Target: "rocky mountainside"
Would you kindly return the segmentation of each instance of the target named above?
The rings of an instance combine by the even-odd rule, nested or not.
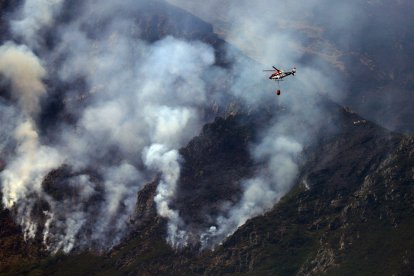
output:
[[[50,275],[62,274],[75,275],[153,275],[157,274],[170,275],[196,274],[215,275],[237,274],[280,275],[310,275],[327,273],[340,275],[371,274],[384,274],[409,275],[414,273],[414,169],[414,137],[391,132],[359,116],[352,111],[322,99],[320,104],[328,107],[323,124],[337,128],[313,144],[305,145],[299,176],[293,188],[279,203],[262,215],[251,219],[212,251],[201,251],[197,244],[175,251],[165,242],[167,221],[157,215],[154,199],[159,179],[155,178],[138,193],[135,211],[127,224],[132,230],[119,245],[107,252],[82,252],[75,250],[69,255],[59,253],[52,256],[45,249],[40,238],[24,241],[21,230],[13,220],[13,212],[0,207],[0,274],[23,275],[27,274]],[[254,110],[250,112],[222,112],[180,151],[183,161],[177,196],[173,203],[185,222],[196,230],[210,224],[202,218],[207,214],[214,218],[223,202],[236,202],[241,198],[240,182],[253,174],[259,167],[250,157],[249,146],[257,137],[257,130],[262,128],[275,113],[264,110]],[[177,9],[164,9],[157,0],[148,10],[143,10],[137,23],[144,32],[143,38],[151,42],[171,34],[184,39],[199,39],[214,46],[218,65],[227,67],[228,63],[219,49],[226,43],[213,33],[210,25]],[[70,120],[70,112],[58,96],[59,89],[65,89],[59,84],[51,84],[56,90],[56,101],[51,101],[41,116],[40,123],[46,129],[51,128],[53,120]],[[49,173],[42,185],[46,193],[57,200],[71,196],[75,191],[62,190],[60,184],[70,172],[63,167]],[[73,5],[64,16],[68,21],[81,1],[69,1]],[[47,208],[40,203],[34,210],[40,214]],[[4,169],[0,155],[0,170]],[[48,45],[53,48],[53,37]]]
[[[123,243],[107,253],[81,253],[48,257],[31,253],[36,251],[36,245],[26,245],[17,234],[18,230],[10,220],[8,212],[2,210],[2,235],[1,240],[3,244],[9,244],[5,253],[10,257],[2,258],[15,265],[1,267],[2,272],[24,274],[32,272],[54,274],[64,271],[70,274],[101,274],[105,273],[150,275],[159,274],[218,274],[252,273],[267,275],[308,275],[325,273],[345,275],[364,274],[387,274],[406,275],[414,272],[414,257],[412,250],[414,243],[414,182],[414,138],[393,133],[381,128],[346,109],[335,107],[331,112],[331,122],[342,126],[342,130],[320,141],[318,145],[307,148],[300,176],[294,188],[272,209],[263,215],[250,220],[213,251],[200,252],[190,248],[174,251],[165,242],[165,221],[156,215],[153,199],[157,183],[156,179],[139,192],[135,215],[131,220],[134,230]],[[210,211],[214,213],[214,202],[221,199],[213,195],[224,193],[230,199],[238,194],[231,184],[247,176],[254,166],[242,149],[254,136],[250,131],[262,121],[251,115],[239,114],[217,119],[204,127],[202,133],[181,150],[185,160],[181,182],[188,189],[207,189],[206,182],[215,183],[208,193],[193,193],[194,197],[186,207],[188,211],[182,216],[196,216],[201,201],[203,206],[213,206]],[[234,150],[228,148],[230,140]]]

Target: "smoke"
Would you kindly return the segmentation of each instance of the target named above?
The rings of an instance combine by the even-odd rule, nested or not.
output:
[[[273,207],[276,202],[289,190],[298,173],[298,157],[302,150],[302,145],[294,140],[294,138],[281,136],[280,131],[268,134],[277,134],[276,138],[270,135],[265,137],[263,141],[252,149],[255,158],[264,164],[258,174],[253,178],[245,180],[242,184],[243,190],[243,194],[241,200],[236,205],[224,210],[223,214],[217,217],[214,225],[200,235],[202,248],[207,248],[215,245],[219,243],[249,219],[256,216]]]
[[[275,107],[274,117],[261,132],[260,137],[250,148],[251,156],[261,167],[254,177],[242,181],[242,195],[239,203],[226,202],[222,204],[222,211],[205,230],[199,233],[202,248],[213,248],[234,232],[249,219],[265,212],[273,207],[289,190],[295,182],[301,163],[301,154],[304,147],[311,144],[330,130],[323,127],[328,112],[317,100],[321,97],[327,97],[336,101],[353,105],[364,115],[388,125],[386,116],[377,117],[378,109],[374,110],[364,102],[358,102],[361,94],[369,98],[379,106],[390,107],[388,97],[371,97],[367,91],[377,88],[378,83],[371,80],[380,79],[382,84],[387,82],[386,73],[379,77],[377,73],[388,66],[396,66],[396,62],[389,60],[389,53],[398,53],[398,63],[404,68],[412,66],[400,60],[405,52],[395,48],[395,43],[408,48],[413,44],[407,38],[407,21],[403,25],[395,23],[404,9],[413,4],[408,1],[374,3],[370,1],[352,1],[348,2],[313,0],[306,3],[255,1],[253,6],[252,1],[211,1],[207,3],[202,1],[170,0],[170,2],[183,7],[215,25],[215,29],[229,42],[238,47],[253,59],[264,65],[262,69],[232,52],[236,65],[234,82],[231,88],[231,93],[244,102],[247,106],[264,107],[274,100],[259,92],[270,88],[255,81],[261,78],[257,72],[272,65],[286,67],[298,67],[298,72],[294,79],[281,84],[282,96],[276,100],[280,105]],[[389,91],[394,93],[395,97],[402,97],[409,101],[409,97],[401,95],[397,92],[399,84],[392,78]],[[398,38],[383,34],[383,27],[389,30],[398,29],[402,35]],[[378,43],[388,45],[385,53],[378,49]],[[370,9],[375,9],[378,15],[386,13],[386,17],[373,15]],[[405,73],[397,69],[401,75]],[[368,37],[373,38],[374,44]],[[393,115],[399,117],[397,112]],[[283,109],[283,113],[277,110]],[[336,127],[324,125],[330,128]]]
[[[216,31],[222,35],[229,42],[241,49],[246,54],[264,64],[291,61],[291,53],[301,56],[300,66],[305,64],[314,66],[318,72],[321,65],[328,66],[330,70],[324,70],[328,79],[341,77],[343,82],[337,85],[343,92],[328,96],[336,101],[355,110],[363,116],[392,130],[413,132],[412,116],[413,104],[412,90],[413,84],[411,73],[413,69],[413,38],[412,34],[413,22],[410,12],[414,7],[412,1],[404,0],[395,2],[391,0],[377,1],[338,1],[312,0],[301,3],[259,0],[253,4],[249,1],[241,0],[235,4],[232,0],[210,1],[166,0],[169,2],[186,9],[214,25]]]
[[[2,132],[2,136],[6,138],[9,133],[13,133],[13,137],[6,140],[13,139],[17,145],[14,158],[8,162],[6,169],[1,174],[3,199],[3,203],[6,208],[11,208],[19,201],[28,197],[33,194],[37,194],[41,192],[41,184],[45,176],[50,170],[55,168],[62,164],[62,158],[58,152],[51,147],[40,145],[38,131],[35,124],[35,120],[39,113],[40,109],[40,100],[47,92],[42,80],[46,75],[46,71],[37,57],[24,45],[18,45],[8,42],[0,47],[0,72],[4,79],[10,83],[11,97],[17,101],[21,111],[21,115],[14,114],[6,117],[9,121],[3,125],[10,126],[3,129],[10,132]],[[23,228],[25,238],[34,238],[37,230],[37,225],[31,219],[31,210],[34,203],[23,200],[18,208],[19,219]],[[2,147],[6,148],[6,142]],[[9,112],[4,115],[11,115]]]
[[[41,38],[40,33],[45,30],[45,28],[52,26],[55,17],[60,10],[63,4],[64,0],[26,0],[21,8],[19,12],[18,19],[13,20],[11,23],[11,28],[13,33],[17,36],[22,38],[25,43],[31,47],[39,47],[41,42],[40,39]]]
[[[12,95],[19,103],[23,111],[30,117],[37,115],[40,109],[40,100],[47,92],[42,80],[46,77],[46,71],[37,57],[24,45],[18,45],[8,42],[0,47],[0,73],[11,85]]]
[[[242,194],[239,203],[223,202],[221,212],[206,229],[192,234],[198,236],[203,248],[213,248],[234,232],[250,218],[262,214],[270,209],[290,190],[298,175],[301,162],[302,149],[316,140],[321,135],[320,131],[325,121],[325,108],[317,99],[327,96],[338,100],[342,98],[344,86],[340,77],[330,64],[323,62],[321,58],[309,55],[307,45],[308,34],[303,32],[310,32],[312,36],[324,31],[318,27],[311,26],[303,28],[304,22],[313,16],[306,12],[317,8],[321,1],[312,1],[299,5],[295,3],[273,3],[269,5],[269,1],[256,1],[253,7],[249,0],[233,3],[229,1],[211,2],[205,4],[197,3],[204,7],[200,9],[188,1],[171,1],[216,24],[216,28],[223,34],[226,40],[240,48],[258,63],[243,57],[231,48],[227,49],[229,58],[233,60],[233,78],[229,92],[250,109],[259,110],[265,108],[273,110],[273,117],[261,131],[259,137],[250,148],[251,157],[261,167],[254,176],[241,182]],[[296,76],[279,84],[283,95],[277,98],[272,92],[280,87],[266,82],[266,77],[262,71],[272,65],[280,66],[285,70],[295,66],[299,69]],[[322,40],[318,49],[330,57],[330,44]],[[339,18],[352,18],[351,12],[344,13]],[[304,17],[302,21],[296,21]],[[227,9],[219,8],[223,6]]]
[[[81,12],[69,23],[59,27],[55,45],[50,54],[42,56],[49,69],[64,83],[81,77],[85,79],[87,89],[63,91],[64,102],[76,117],[76,125],[61,124],[56,130],[54,142],[47,146],[48,139],[41,137],[34,122],[39,110],[39,100],[46,90],[41,80],[46,74],[44,70],[20,71],[21,76],[3,74],[10,79],[25,118],[23,125],[17,127],[13,138],[17,145],[15,153],[10,157],[2,174],[3,200],[7,208],[17,208],[18,221],[24,226],[26,237],[32,238],[41,230],[45,244],[53,253],[62,250],[67,253],[75,248],[109,248],[118,243],[128,229],[128,219],[134,208],[136,197],[150,171],[161,172],[160,181],[155,198],[158,214],[168,220],[168,241],[175,247],[186,246],[190,235],[179,215],[179,211],[172,209],[171,203],[175,196],[180,172],[180,158],[177,149],[187,143],[199,130],[203,122],[203,109],[217,96],[206,92],[212,80],[207,77],[228,73],[215,67],[214,50],[201,42],[187,42],[168,37],[151,44],[137,37],[142,30],[138,30],[133,16],[126,12],[137,11],[137,6],[132,1],[117,6],[110,1],[103,1],[98,8],[91,9],[92,2],[85,2]],[[199,236],[216,244],[251,217],[261,213],[272,206],[291,186],[298,170],[296,160],[302,146],[294,138],[288,127],[276,119],[265,132],[262,143],[252,146],[252,155],[265,166],[254,178],[245,180],[243,186],[244,191],[241,201],[218,217],[216,230]],[[39,48],[43,31],[54,21],[62,2],[46,2],[26,1],[20,13],[24,16],[12,26],[16,36],[21,36],[30,47]],[[254,91],[261,85],[250,80],[259,78],[257,65],[233,55],[237,70],[230,92],[249,105],[262,105],[274,96],[269,93],[256,97],[243,92],[247,89]],[[25,12],[30,5],[38,5],[39,9],[46,8],[45,17]],[[26,46],[13,46],[30,57],[31,62],[35,65],[37,59]],[[294,113],[303,106],[288,96],[286,103]],[[18,86],[12,81],[22,79],[37,80],[36,85]],[[38,199],[47,203],[41,214],[32,214]],[[57,178],[50,183],[44,179],[54,169],[57,173]],[[28,22],[35,22],[32,29],[21,27]],[[293,53],[285,61],[297,60],[298,56]],[[112,17],[112,10],[125,16]],[[102,29],[95,22],[105,22]],[[267,137],[274,137],[276,144],[272,143]],[[31,95],[35,100],[25,100]],[[285,122],[292,122],[286,115]],[[90,11],[94,11],[92,23]]]
[[[155,200],[158,215],[167,219],[167,241],[174,247],[184,247],[196,239],[206,248],[214,247],[249,219],[270,209],[289,191],[298,175],[302,149],[316,139],[325,115],[323,106],[318,105],[318,97],[325,95],[338,99],[342,96],[343,83],[331,66],[308,53],[315,50],[304,41],[313,37],[321,53],[340,68],[342,65],[332,44],[314,37],[324,30],[317,26],[302,27],[303,21],[297,21],[304,13],[306,21],[314,18],[305,11],[319,8],[320,1],[311,1],[306,4],[280,3],[275,8],[266,1],[255,2],[254,8],[248,1],[234,3],[226,2],[227,11],[218,8],[213,0],[203,16],[213,18],[217,10],[225,13],[230,23],[224,37],[245,51],[258,62],[245,58],[231,48],[227,48],[227,58],[234,63],[231,69],[218,68],[215,64],[215,50],[205,43],[168,36],[159,39],[161,29],[146,22],[138,25],[140,19],[145,20],[148,7],[161,10],[169,8],[164,3],[145,1],[70,1],[42,1],[26,0],[12,22],[13,35],[27,46],[9,42],[0,47],[0,72],[10,84],[14,101],[2,98],[0,113],[5,115],[7,127],[1,130],[1,154],[6,156],[6,168],[1,173],[3,204],[16,212],[16,220],[23,228],[28,239],[41,233],[45,246],[53,252],[90,248],[104,250],[118,244],[129,230],[129,220],[133,214],[138,192],[155,174],[160,174]],[[186,145],[199,132],[207,117],[205,111],[213,102],[226,107],[228,98],[236,99],[244,107],[260,110],[266,108],[274,111],[268,125],[259,130],[258,140],[249,147],[251,156],[260,168],[254,176],[241,182],[242,194],[238,203],[223,202],[220,215],[207,221],[214,221],[205,229],[195,231],[180,218],[180,211],[173,208],[179,185],[181,159],[178,149]],[[273,92],[277,88],[265,78],[262,64],[298,68],[297,75],[281,84],[282,96],[277,98]],[[51,101],[48,97],[59,95],[63,105],[61,118],[69,118],[39,131],[38,116]],[[57,89],[44,84],[45,77],[66,85]],[[338,18],[344,22],[352,19],[352,11],[342,13]],[[62,20],[63,5],[77,6],[76,11],[68,10]],[[44,44],[46,33],[53,36],[53,45]],[[224,89],[216,84],[224,80],[232,82]],[[167,13],[168,20],[175,22],[180,20]],[[83,83],[82,88],[74,85],[79,78]],[[336,17],[327,10],[328,18]]]
[[[32,191],[38,191],[43,177],[50,169],[54,167],[55,160],[59,159],[56,153],[50,151],[49,147],[40,147],[38,134],[33,119],[38,115],[40,108],[39,100],[45,95],[46,91],[45,87],[42,81],[46,74],[45,70],[42,66],[38,58],[24,45],[18,45],[8,42],[0,47],[0,72],[3,77],[10,85],[12,96],[18,103],[23,114],[19,120],[14,124],[15,128],[13,138],[19,145],[16,153],[17,157],[2,174],[3,190],[4,197],[3,202],[8,209],[15,203],[17,199],[26,197]],[[29,182],[33,182],[29,187],[25,184]],[[41,162],[34,162],[38,160]]]
[[[144,161],[146,166],[162,173],[161,179],[157,188],[157,194],[154,199],[157,206],[157,211],[160,216],[168,219],[168,242],[175,247],[182,247],[187,245],[188,236],[185,230],[182,229],[184,226],[177,210],[170,208],[170,205],[175,195],[176,189],[180,174],[179,153],[175,150],[166,151],[168,150],[164,146],[159,144],[155,144],[144,151]]]
[[[133,214],[138,192],[151,177],[153,172],[162,174],[155,199],[159,215],[168,219],[169,242],[175,246],[186,241],[179,214],[169,206],[175,192],[180,170],[178,148],[186,144],[201,129],[207,97],[208,82],[205,76],[216,70],[214,52],[210,46],[200,42],[188,42],[171,37],[167,37],[151,44],[140,38],[140,30],[135,21],[136,14],[148,4],[144,1],[129,1],[120,5],[111,1],[103,1],[96,7],[94,1],[82,2],[83,8],[64,25],[59,24],[59,7],[63,6],[63,1],[31,1],[27,0],[17,14],[19,18],[12,22],[15,37],[22,37],[27,46],[18,46],[11,41],[2,46],[0,63],[3,75],[10,83],[17,105],[7,100],[1,106],[2,113],[9,114],[8,128],[11,132],[2,131],[2,137],[6,137],[13,146],[12,152],[2,152],[6,157],[6,167],[1,173],[3,200],[5,207],[14,210],[17,222],[22,225],[27,239],[40,234],[47,249],[53,252],[90,248],[104,250],[116,245],[129,230],[129,220]],[[48,102],[46,91],[52,89],[41,82],[46,76],[46,70],[53,72],[48,76],[66,84],[82,77],[86,85],[80,88],[74,86],[59,92],[65,107],[64,111],[75,117],[75,123],[60,122],[46,131],[40,131],[36,123],[42,108],[41,100]],[[43,34],[50,31],[52,22],[60,32],[53,32],[55,44],[48,50],[42,49]],[[29,48],[39,50],[39,57],[35,56]],[[112,16],[114,11],[124,16]],[[40,12],[28,13],[31,8]],[[53,131],[53,137],[45,136]],[[90,21],[92,10],[94,21]],[[6,148],[6,143],[2,143],[2,148]],[[10,57],[12,53],[19,58]]]

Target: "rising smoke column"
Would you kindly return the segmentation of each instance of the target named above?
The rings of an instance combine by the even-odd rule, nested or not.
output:
[[[40,109],[39,101],[46,93],[46,89],[42,81],[46,74],[45,70],[36,56],[25,46],[19,46],[12,43],[7,43],[0,47],[0,72],[3,76],[10,84],[12,96],[17,102],[22,113],[15,124],[16,128],[13,132],[13,137],[18,145],[16,152],[16,157],[9,161],[7,167],[1,174],[3,198],[3,203],[6,208],[11,208],[21,199],[23,199],[34,193],[39,193],[41,190],[41,183],[44,177],[50,170],[59,166],[62,162],[61,156],[53,149],[49,147],[40,145],[39,140],[39,136],[34,121],[39,113]],[[30,203],[23,201],[18,209],[18,215],[22,225],[25,237],[33,238],[36,232],[37,228],[36,224],[30,219]]]
[[[179,215],[178,211],[171,208],[170,205],[175,195],[176,189],[180,174],[180,158],[178,152],[175,150],[168,151],[163,145],[155,144],[144,151],[144,162],[148,167],[161,172],[162,176],[157,187],[157,194],[154,199],[157,206],[157,211],[160,216],[168,219],[168,242],[175,247],[183,247],[187,245],[188,235],[183,228],[185,227]]]

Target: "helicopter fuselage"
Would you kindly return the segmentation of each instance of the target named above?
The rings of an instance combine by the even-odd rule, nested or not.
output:
[[[269,79],[276,80],[281,80],[286,77],[290,75],[294,75],[295,71],[293,69],[292,71],[284,72],[276,72],[272,74],[269,78]]]

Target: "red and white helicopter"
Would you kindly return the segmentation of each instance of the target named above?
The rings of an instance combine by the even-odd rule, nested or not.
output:
[[[274,80],[278,82],[279,86],[280,88],[280,86],[279,82],[283,80],[286,77],[290,75],[292,75],[294,76],[296,72],[296,68],[293,68],[289,71],[285,71],[278,69],[274,66],[272,66],[273,68],[273,70],[262,70],[265,71],[269,71],[273,72],[269,77],[270,80]],[[281,92],[279,88],[276,92],[277,95],[280,95]]]

